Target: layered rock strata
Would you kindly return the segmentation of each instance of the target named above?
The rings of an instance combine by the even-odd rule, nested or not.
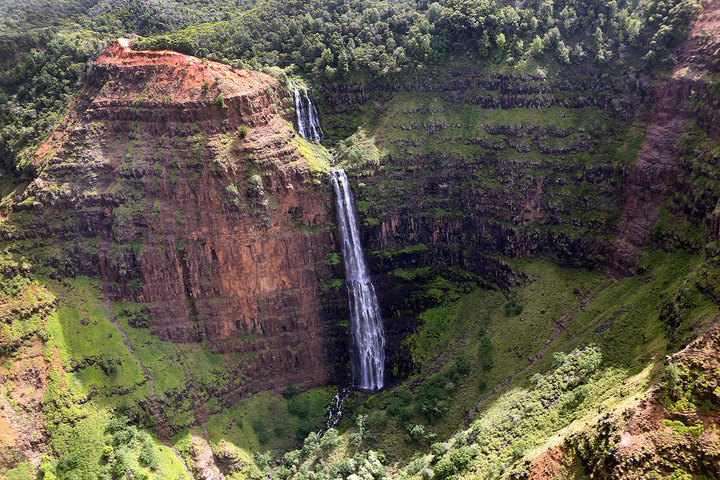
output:
[[[182,344],[208,340],[214,353],[233,354],[244,391],[292,384],[317,386],[325,381],[329,371],[319,284],[333,275],[325,259],[334,248],[328,187],[302,154],[290,122],[292,99],[273,77],[171,52],[132,51],[125,40],[113,42],[95,62],[89,80],[60,126],[40,148],[33,164],[39,174],[13,206],[13,211],[3,228],[3,238],[23,247],[52,275],[89,275],[103,278],[105,294],[114,301],[139,303],[119,313],[129,315],[134,326],[147,327],[160,339]]]

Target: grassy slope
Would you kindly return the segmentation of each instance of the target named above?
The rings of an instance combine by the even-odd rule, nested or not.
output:
[[[177,454],[149,431],[155,422],[145,406],[150,396],[149,384],[140,365],[122,341],[121,332],[109,321],[109,313],[99,299],[99,284],[97,280],[84,277],[60,283],[46,279],[17,277],[11,282],[5,281],[6,289],[0,302],[15,310],[60,301],[45,317],[36,316],[5,325],[2,334],[3,345],[35,335],[45,338],[44,355],[52,367],[43,403],[52,450],[66,463],[76,466],[67,471],[93,475],[108,471],[116,457],[103,457],[103,450],[110,446],[127,460],[128,468],[149,474],[151,478],[188,478]],[[203,390],[211,384],[215,387],[231,372],[223,357],[211,353],[205,344],[180,346],[158,340],[148,330],[130,327],[127,316],[118,315],[118,324],[127,334],[135,353],[155,380],[155,389],[169,426],[181,432],[172,439],[176,448],[187,458],[188,426],[195,424],[194,406],[189,399],[187,372],[192,372],[205,409],[223,412],[212,416],[206,427],[209,442],[214,446],[225,443],[248,461],[254,451],[285,451],[291,448],[321,421],[325,413],[325,407],[335,392],[332,388],[315,389],[286,398],[278,393],[266,392],[226,409],[218,406],[218,399],[206,397]],[[119,444],[107,427],[126,414],[131,419],[130,440]],[[154,470],[138,465],[138,457],[145,443],[151,444],[156,462]],[[117,312],[126,313],[142,306],[116,303],[112,307]],[[180,390],[186,393],[179,404],[171,398]],[[57,463],[46,459],[49,470],[58,471]],[[14,307],[7,303],[16,297],[21,303]],[[11,356],[1,368],[12,368]],[[17,472],[3,472],[11,479]],[[28,467],[23,464],[18,472]]]
[[[408,341],[422,372],[447,369],[458,355],[464,357],[472,368],[456,387],[445,392],[452,402],[447,412],[434,424],[416,412],[417,400],[410,404],[414,415],[408,426],[401,420],[388,414],[386,407],[401,389],[417,394],[418,383],[426,374],[415,375],[401,385],[373,396],[368,401],[370,423],[378,429],[370,434],[369,446],[383,451],[392,460],[408,459],[415,452],[427,451],[429,442],[446,438],[460,426],[467,411],[507,379],[512,379],[507,390],[530,388],[533,374],[549,371],[553,366],[553,352],[568,352],[589,344],[596,345],[602,354],[602,370],[592,382],[591,389],[594,393],[572,417],[579,417],[596,406],[607,389],[645,371],[644,377],[657,370],[668,350],[667,328],[660,317],[660,300],[685,282],[685,278],[700,266],[701,259],[690,255],[648,251],[643,259],[649,274],[616,282],[605,279],[598,273],[561,268],[545,260],[522,260],[513,262],[517,269],[529,275],[533,279],[519,288],[513,298],[524,307],[521,314],[506,313],[507,298],[499,292],[479,290],[465,296],[458,302],[426,311],[422,316],[428,320]],[[700,329],[713,321],[718,312],[718,306],[701,294],[687,313]],[[410,438],[408,427],[425,422],[429,431],[437,434],[436,439],[420,440]],[[478,418],[498,410],[507,397],[492,396],[480,405]],[[645,382],[635,381],[633,391],[616,391],[607,398],[620,399],[646,386]],[[550,436],[555,429],[545,428],[537,437],[537,443]],[[483,336],[489,340],[492,347],[489,352],[481,346]],[[547,350],[539,361],[529,361],[547,345]]]

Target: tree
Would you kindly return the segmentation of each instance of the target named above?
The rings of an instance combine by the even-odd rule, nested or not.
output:
[[[349,72],[349,61],[348,56],[345,50],[341,50],[338,56],[338,69],[341,75],[345,76],[344,75]]]
[[[456,468],[452,461],[446,458],[442,458],[435,466],[434,469],[434,473],[438,478],[443,479],[448,477],[452,475],[456,472]]]
[[[543,53],[544,49],[544,45],[542,39],[537,35],[536,35],[531,45],[530,50],[531,54],[536,57],[540,57]]]
[[[602,31],[600,27],[597,27],[595,31],[593,36],[594,40],[595,43],[598,47],[602,45],[604,41],[604,36]]]
[[[329,428],[325,433],[322,438],[320,442],[320,447],[323,452],[328,452],[335,448],[339,442],[339,434],[337,430],[333,428]]]
[[[322,52],[321,57],[322,64],[326,66],[332,66],[334,62],[334,56],[332,52],[329,48],[325,48]]]
[[[598,52],[594,60],[594,62],[598,65],[603,65],[606,63],[607,59],[607,54],[605,50],[601,48]]]
[[[554,27],[548,31],[546,35],[547,41],[548,42],[546,46],[547,49],[553,48],[557,47],[558,44],[561,40],[561,33],[557,27]]]
[[[363,18],[366,23],[372,25],[376,24],[380,20],[380,16],[377,8],[368,8],[363,11]]]
[[[427,18],[430,23],[435,23],[441,17],[442,13],[442,7],[438,2],[433,2],[430,6],[427,12]]]
[[[498,47],[501,51],[503,50],[506,43],[506,38],[504,34],[503,33],[499,33],[495,38],[495,42]]]
[[[561,39],[557,46],[557,56],[559,61],[564,64],[570,64],[570,50]]]

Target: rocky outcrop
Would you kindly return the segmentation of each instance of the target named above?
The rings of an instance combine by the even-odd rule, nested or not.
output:
[[[334,275],[325,259],[333,249],[329,190],[300,153],[291,124],[291,96],[273,77],[171,52],[140,52],[131,50],[125,40],[113,42],[95,62],[87,84],[56,131],[39,149],[34,163],[38,175],[17,202],[2,229],[2,236],[27,252],[37,266],[54,275],[89,275],[102,277],[105,293],[111,300],[142,304],[122,311],[136,327],[149,327],[160,339],[177,343],[209,342],[212,351],[236,358],[236,375],[229,396],[264,388],[323,384],[330,372],[320,284]]]
[[[507,477],[526,480],[551,478],[562,471],[574,473],[573,478],[588,477],[602,479],[648,478],[669,478],[680,473],[687,476],[699,477],[716,475],[720,463],[720,445],[716,431],[720,386],[716,372],[720,365],[720,327],[716,324],[707,332],[696,339],[682,351],[669,357],[663,384],[657,386],[640,399],[603,415],[597,422],[585,425],[582,430],[566,438],[562,444],[525,463]]]

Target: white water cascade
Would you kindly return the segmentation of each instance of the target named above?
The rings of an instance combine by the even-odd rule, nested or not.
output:
[[[382,321],[375,291],[370,279],[361,246],[355,215],[353,200],[345,170],[339,168],[331,169],[331,175],[336,198],[338,225],[346,275],[346,283],[348,287],[351,319],[351,334],[353,346],[351,353],[351,363],[353,382],[355,386],[368,390],[376,390],[382,388],[384,384],[385,342]]]
[[[315,141],[321,141],[323,138],[323,134],[315,107],[308,96],[306,87],[300,87],[294,83],[290,84],[294,91],[295,110],[296,112],[298,132],[303,138]]]

